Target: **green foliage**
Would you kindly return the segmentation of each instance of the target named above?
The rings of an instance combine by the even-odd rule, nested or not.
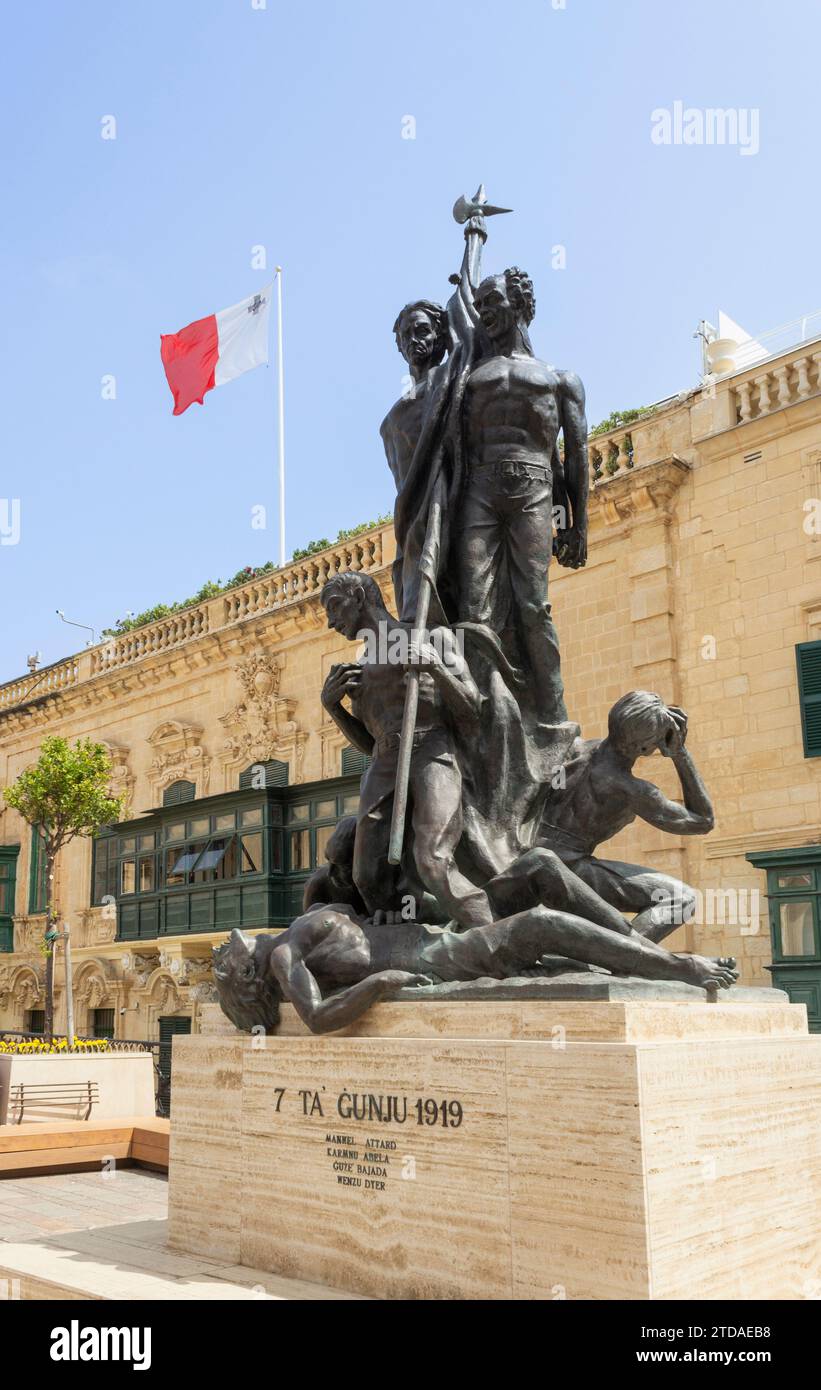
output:
[[[650,406],[612,412],[610,416],[588,431],[589,437],[594,438],[599,435],[604,434],[621,427],[634,423],[652,413],[654,408]]]
[[[65,738],[53,736],[43,740],[37,763],[24,771],[12,785],[3,789],[6,804],[16,810],[29,824],[41,826],[47,855],[52,860],[65,843],[77,836],[92,836],[103,826],[119,819],[122,813],[122,801],[109,795],[111,760],[105,747],[88,739],[79,740],[72,746]]]
[[[271,561],[267,564],[255,570],[248,566],[231,580],[224,584],[220,581],[206,581],[196,593],[188,599],[168,605],[160,603],[130,618],[118,619],[114,628],[103,629],[102,636],[115,636],[172,615],[206,600],[217,596],[224,591],[274,567]]]
[[[375,520],[361,523],[351,528],[344,528],[339,530],[335,542],[331,542],[326,538],[308,542],[306,547],[294,550],[292,560],[298,560],[320,552],[335,544],[346,541],[377,527],[393,521],[392,513],[379,515]]]
[[[321,539],[308,542],[306,546],[302,548],[298,548],[293,551],[292,559],[296,561],[318,553],[330,547],[331,543],[326,537]]]
[[[37,763],[23,772],[3,793],[7,806],[14,808],[31,826],[40,826],[45,848],[47,868],[46,924],[51,928],[57,917],[54,896],[54,861],[62,847],[77,836],[92,836],[103,826],[119,819],[123,813],[122,800],[109,795],[111,760],[105,747],[88,739],[79,740],[72,746],[65,738],[53,736],[43,740]],[[46,1033],[52,1033],[54,1012],[53,989],[53,941],[45,937],[41,948],[46,960]]]
[[[170,605],[159,604],[129,618],[118,619],[114,628],[103,629],[103,636],[113,637],[167,617],[269,573],[278,568],[272,560],[258,567],[245,566],[227,581],[208,581],[190,598]],[[351,539],[369,530],[392,521],[392,514],[388,513],[348,529],[341,529],[337,536],[337,543]],[[308,542],[306,546],[293,551],[292,560],[296,561],[321,552],[335,543],[325,538]]]
[[[346,529],[340,529],[337,535],[337,542],[339,542],[351,539],[367,531],[388,523],[393,521],[393,513],[379,515],[375,520],[362,523],[352,528]]]

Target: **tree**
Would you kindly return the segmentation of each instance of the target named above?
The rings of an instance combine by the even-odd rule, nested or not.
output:
[[[76,837],[93,836],[103,826],[119,820],[123,813],[122,799],[110,797],[111,759],[105,747],[88,739],[78,740],[73,747],[64,737],[51,736],[43,741],[37,763],[22,773],[12,785],[4,789],[5,801],[33,827],[40,827],[46,862],[46,930],[44,936],[46,978],[45,1035],[52,1035],[54,1024],[53,932],[59,915],[54,895],[54,871],[57,857],[64,846]]]

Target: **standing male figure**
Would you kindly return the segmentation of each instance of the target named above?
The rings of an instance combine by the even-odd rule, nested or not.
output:
[[[586,564],[588,475],[584,389],[576,374],[557,370],[535,358],[527,330],[536,310],[532,282],[524,272],[513,267],[480,283],[473,300],[490,347],[468,377],[463,408],[464,483],[460,507],[461,521],[455,557],[460,587],[459,618],[487,624],[500,634],[515,631],[518,661],[525,666],[531,707],[539,722],[555,724],[566,720],[558,640],[547,600],[547,571],[553,548],[553,483],[570,515],[563,516],[554,550],[560,563],[575,568]],[[561,474],[557,443],[560,430],[564,433],[564,462]]]
[[[390,409],[380,428],[386,456],[396,486],[395,527],[397,551],[393,569],[393,580],[398,614],[406,621],[412,621],[416,613],[420,577],[419,562],[425,527],[413,524],[418,507],[428,488],[429,456],[439,430],[445,405],[444,396],[447,386],[447,370],[441,366],[449,344],[448,313],[443,307],[428,300],[419,300],[406,305],[399,313],[393,328],[397,346],[409,369],[411,386]]]
[[[595,848],[639,817],[657,828],[673,834],[707,834],[714,826],[714,815],[709,795],[685,744],[688,718],[679,707],[665,705],[658,695],[636,690],[622,697],[609,712],[607,737],[602,740],[576,740],[565,765],[566,786],[549,792],[537,844],[552,851],[603,900],[622,912],[635,912],[632,928],[657,943],[691,917],[696,907],[696,891],[669,875],[629,863],[595,858]],[[673,761],[681,784],[685,804],[670,801],[654,784],[634,776],[633,767],[639,756],[648,756],[657,750]]]
[[[390,616],[376,581],[367,574],[344,572],[329,578],[320,594],[330,627],[352,641],[365,640],[367,649],[359,662],[333,665],[322,690],[322,703],[350,742],[373,759],[363,778],[354,847],[353,880],[370,913],[398,910],[402,894],[397,871],[388,861],[390,830],[408,666],[425,662],[419,678],[419,702],[409,781],[411,811],[412,861],[423,885],[458,923],[468,927],[492,922],[493,914],[486,894],[459,871],[453,858],[463,830],[462,779],[449,722],[476,720],[481,697],[449,629],[437,629],[442,659],[430,647],[423,653],[413,650],[411,627]],[[350,712],[342,703],[347,696],[351,702]]]

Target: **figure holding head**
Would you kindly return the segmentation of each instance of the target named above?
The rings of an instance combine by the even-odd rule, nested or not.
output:
[[[633,929],[657,942],[691,918],[697,904],[695,891],[672,876],[632,864],[594,857],[596,848],[638,818],[659,829],[678,835],[707,834],[714,826],[711,800],[686,745],[687,717],[681,708],[666,705],[657,694],[635,690],[620,698],[609,712],[607,737],[602,740],[576,740],[565,766],[565,786],[549,793],[537,843],[553,851],[606,902],[622,912],[634,912]],[[633,775],[637,759],[657,752],[671,759],[680,779],[684,804],[669,800],[656,785]]]

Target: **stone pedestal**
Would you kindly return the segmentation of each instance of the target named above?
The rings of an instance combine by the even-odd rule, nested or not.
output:
[[[773,995],[773,1002],[551,1001],[395,1002],[378,1006],[346,1033],[313,1038],[286,1007],[279,1037],[257,1040],[238,1033],[175,1038],[170,1180],[170,1241],[175,1248],[359,1293],[388,1298],[519,1299],[802,1299],[821,1295],[821,1037],[807,1035],[805,1010]]]

